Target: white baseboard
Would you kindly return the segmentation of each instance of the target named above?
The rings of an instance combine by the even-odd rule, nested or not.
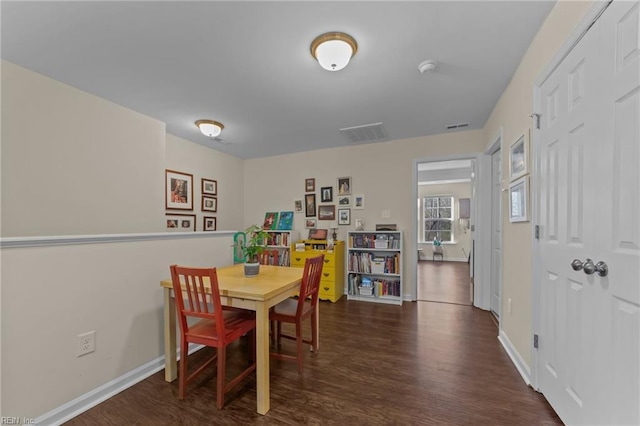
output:
[[[468,260],[467,258],[455,257],[457,258],[450,257],[446,257],[445,255],[442,260],[446,262],[463,262],[467,264]],[[428,256],[424,258],[419,260],[433,261],[433,258]],[[434,261],[438,262],[441,261],[439,257]]]
[[[500,329],[498,339],[526,384],[529,386],[531,385],[531,375],[529,366],[526,364],[518,352],[512,344],[502,329]]]
[[[135,369],[130,371],[99,387],[65,404],[54,409],[35,419],[35,425],[46,425],[57,426],[64,423],[139,382],[164,369],[164,363],[165,357],[161,356]],[[189,355],[204,347],[203,345],[196,345],[190,344],[189,349]],[[177,354],[179,360],[180,352],[178,349]]]

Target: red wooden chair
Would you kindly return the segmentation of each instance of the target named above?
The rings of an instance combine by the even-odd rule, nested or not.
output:
[[[176,307],[181,333],[181,355],[179,375],[179,399],[185,399],[186,385],[207,367],[217,359],[217,399],[216,404],[219,410],[223,408],[225,394],[256,369],[255,356],[255,315],[250,311],[237,309],[231,310],[223,309],[220,298],[216,268],[190,268],[173,265],[170,267],[176,303]],[[229,382],[226,382],[226,346],[248,333],[251,365]],[[191,375],[187,376],[188,362],[188,343],[199,344],[217,348],[216,355],[197,368]],[[201,319],[190,326],[187,321],[188,317]],[[182,289],[183,284],[186,288]]]
[[[298,300],[291,298],[283,301],[272,308],[270,312],[270,319],[272,323],[275,321],[277,326],[275,337],[279,346],[282,338],[286,338],[296,341],[297,353],[295,357],[288,355],[277,353],[271,353],[271,356],[278,359],[291,360],[297,361],[299,373],[303,373],[303,343],[310,344],[313,352],[318,351],[318,345],[316,340],[317,330],[317,312],[318,294],[324,260],[324,254],[316,257],[306,259]],[[311,322],[312,336],[311,340],[304,340],[302,333],[302,323],[306,318],[311,318]],[[281,329],[282,322],[295,324],[296,332],[296,337],[282,334]]]
[[[275,250],[264,250],[261,254],[259,258],[259,260],[260,264],[265,265],[274,265],[278,266],[279,264],[279,255],[278,250],[274,249]]]

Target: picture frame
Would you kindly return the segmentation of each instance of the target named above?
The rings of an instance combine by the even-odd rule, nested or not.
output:
[[[206,195],[202,195],[201,206],[201,210],[204,212],[217,212],[217,197],[214,197]]]
[[[315,217],[316,215],[316,194],[314,193],[312,194],[306,194],[305,197],[305,217]]]
[[[294,212],[292,211],[284,211],[280,212],[280,217],[278,223],[277,230],[292,230],[293,222],[293,216]]]
[[[165,208],[175,210],[193,210],[193,175],[173,170],[165,169]]]
[[[305,228],[307,229],[311,229],[316,228],[317,224],[317,220],[315,219],[311,219],[307,218],[306,220],[305,218]]]
[[[321,202],[332,202],[333,200],[333,187],[322,187],[321,190]]]
[[[217,229],[217,219],[218,218],[214,217],[205,216],[204,218],[203,216],[203,231],[216,231]]]
[[[524,176],[510,183],[509,190],[509,219],[512,223],[529,221],[528,213],[529,181],[529,176]]]
[[[263,224],[263,229],[266,230],[275,230],[277,229],[279,213],[277,212],[268,212],[265,214],[265,218]]]
[[[328,231],[327,229],[310,229],[309,232],[308,239],[311,240],[325,240],[327,239]]]
[[[217,181],[215,180],[208,179],[202,178],[201,181],[201,194],[204,195],[204,194],[211,195],[217,195]]]
[[[509,172],[510,180],[512,181],[529,173],[528,166],[529,145],[528,140],[528,133],[524,132],[516,141],[511,144],[509,154]]]
[[[166,213],[165,231],[170,232],[183,232],[196,231],[196,214],[188,214]]]
[[[346,207],[351,205],[351,196],[347,195],[346,196],[342,195],[341,195],[337,197],[337,201],[338,207]]]
[[[305,179],[305,192],[314,192],[315,190],[315,178],[309,178]]]
[[[318,208],[318,220],[335,220],[335,205],[320,205]]]
[[[350,225],[350,216],[351,209],[347,208],[339,208],[338,211],[338,225]]]
[[[350,195],[351,193],[351,177],[341,177],[337,179],[337,194],[340,195]]]
[[[352,208],[355,210],[360,210],[365,208],[365,196],[363,195],[356,195],[355,194]]]
[[[297,215],[297,213],[302,213],[303,211],[303,201],[300,199],[296,199],[298,200],[294,200],[294,211]]]

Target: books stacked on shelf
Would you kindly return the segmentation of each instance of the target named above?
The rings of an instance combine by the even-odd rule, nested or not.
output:
[[[370,296],[373,297],[401,297],[401,284],[399,279],[383,279],[375,277],[371,277],[360,275],[349,275],[347,289],[348,295]]]
[[[280,254],[279,261],[279,266],[289,266],[290,264],[290,251],[288,250],[282,250]]]
[[[348,268],[349,272],[380,274],[398,274],[400,266],[400,255],[398,254],[383,256],[378,255],[368,252],[350,252],[348,259]]]
[[[400,239],[391,234],[384,234],[374,233],[370,234],[366,233],[359,233],[354,235],[350,235],[348,243],[350,248],[386,249],[400,249]]]
[[[270,232],[271,237],[269,239],[267,243],[270,246],[279,246],[288,247],[290,243],[289,238],[290,240],[290,233],[284,232],[285,233],[274,232]]]

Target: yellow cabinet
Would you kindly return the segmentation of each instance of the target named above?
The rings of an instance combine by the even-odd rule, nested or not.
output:
[[[307,258],[315,257],[321,254],[325,254],[319,293],[319,298],[323,300],[329,300],[334,303],[344,295],[344,279],[345,275],[344,266],[344,241],[337,241],[334,245],[333,250],[312,248],[326,246],[326,241],[313,240],[313,243],[309,240],[305,240],[305,251],[296,251],[296,246],[294,243],[291,248],[291,267],[295,267],[304,268],[305,263]]]

